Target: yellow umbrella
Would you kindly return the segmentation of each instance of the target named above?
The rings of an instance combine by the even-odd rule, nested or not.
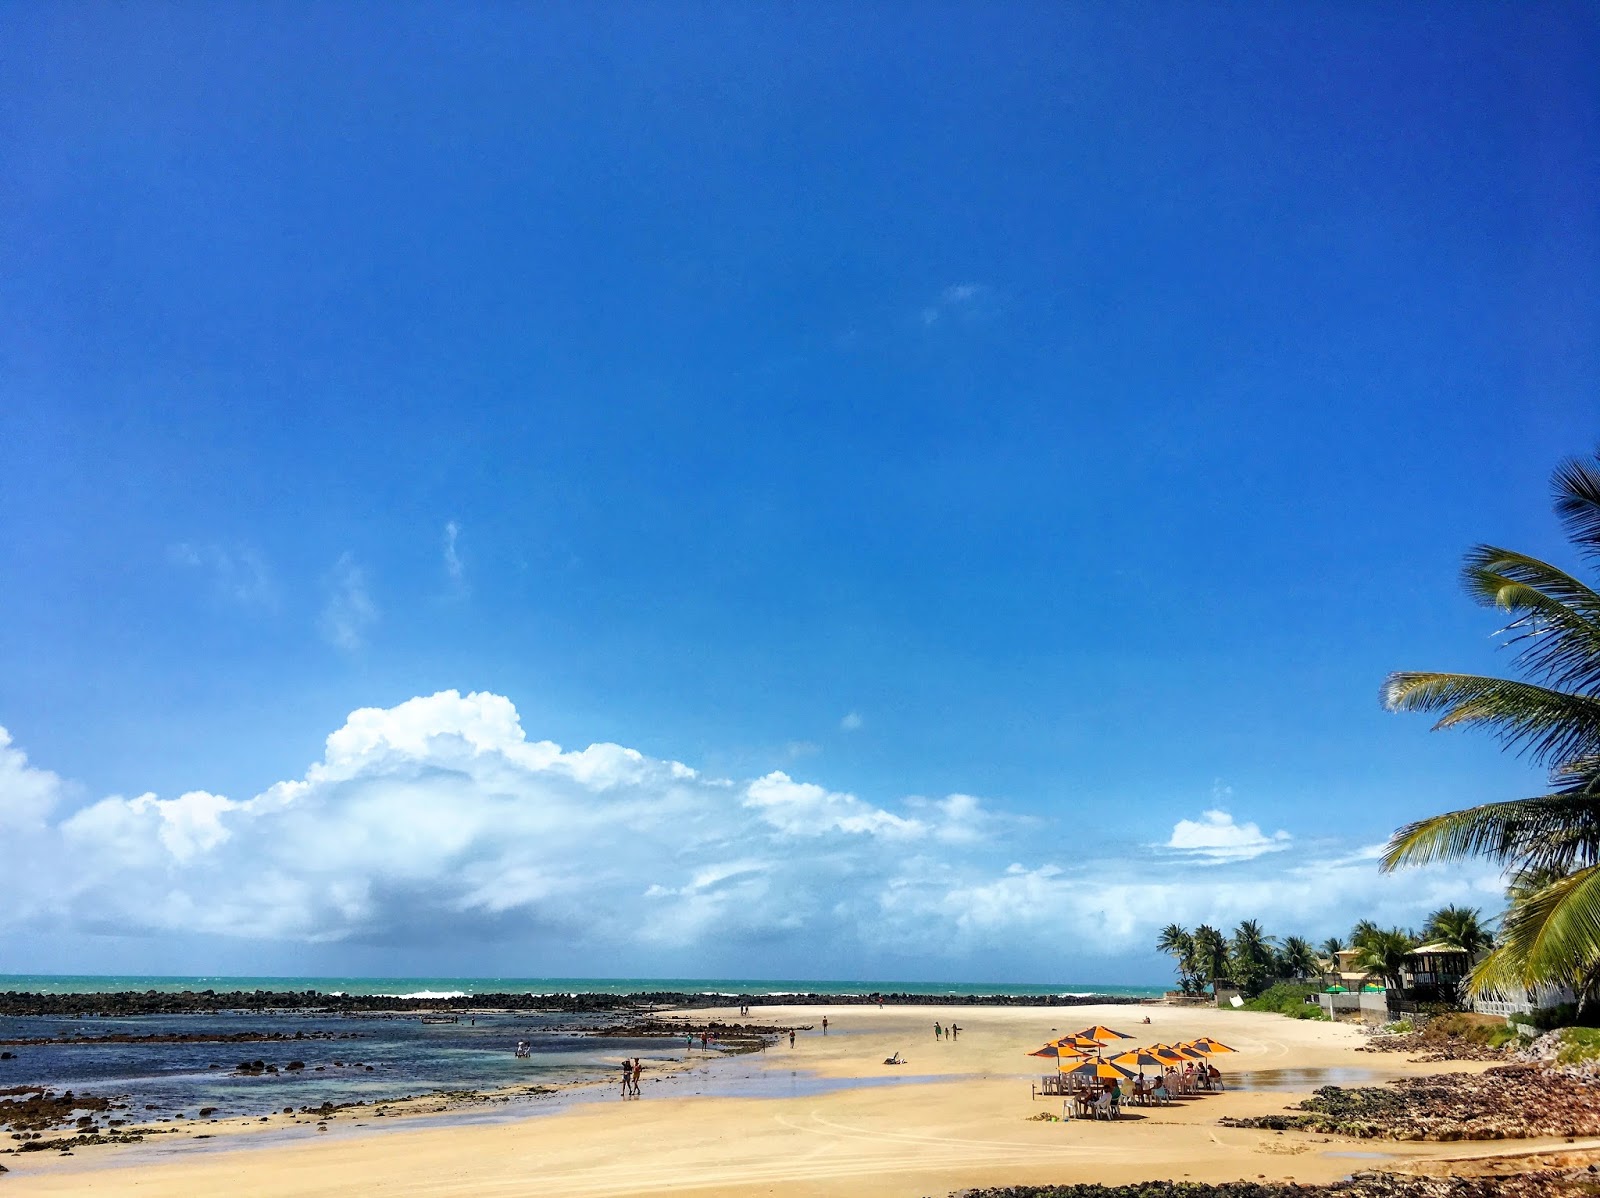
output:
[[[1134,1038],[1127,1034],[1099,1025],[1095,1025],[1082,1030],[1076,1034],[1081,1037],[1103,1044],[1113,1040]]]

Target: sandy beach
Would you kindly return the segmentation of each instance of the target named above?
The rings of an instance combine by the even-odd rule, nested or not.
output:
[[[1593,1146],[1525,1141],[1488,1144],[1378,1144],[1310,1134],[1221,1128],[1217,1117],[1275,1112],[1331,1079],[1350,1083],[1482,1065],[1410,1063],[1399,1055],[1357,1052],[1365,1038],[1353,1027],[1209,1009],[1122,1006],[1057,1008],[756,1007],[751,1020],[815,1027],[764,1053],[709,1062],[699,1070],[647,1074],[641,1099],[627,1102],[599,1089],[551,1112],[495,1122],[401,1117],[357,1128],[355,1116],[336,1121],[330,1134],[288,1117],[187,1130],[137,1145],[86,1150],[69,1157],[8,1156],[8,1193],[272,1196],[364,1193],[450,1195],[822,1195],[939,1196],[968,1186],[1083,1181],[1120,1182],[1154,1178],[1331,1180],[1370,1166],[1426,1167],[1426,1162]],[[1097,1022],[1132,1033],[1138,1043],[1211,1034],[1240,1050],[1218,1061],[1242,1086],[1158,1108],[1133,1108],[1117,1123],[1033,1121],[1041,1111],[1060,1112],[1060,1100],[1033,1097],[1029,1083],[1046,1069],[1025,1053],[1048,1038]],[[960,1040],[935,1042],[933,1022],[960,1024]],[[696,1088],[712,1095],[760,1090],[780,1097],[685,1096]],[[909,1063],[896,1069],[881,1062],[898,1051]],[[731,1018],[722,1010],[678,1016]]]

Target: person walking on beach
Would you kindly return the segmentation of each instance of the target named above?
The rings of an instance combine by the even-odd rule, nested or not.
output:
[[[942,1040],[943,1030],[940,1023],[936,1021],[934,1026],[936,1041]]]
[[[629,1096],[631,1087],[632,1068],[630,1060],[626,1058],[622,1061],[621,1088],[621,1096],[625,1098]]]
[[[635,1097],[640,1097],[640,1086],[642,1071],[642,1059],[637,1057],[633,1059],[631,1072],[632,1092]]]
[[[789,1033],[789,1041],[791,1049],[795,1047],[796,1036],[795,1031],[791,1029]]]
[[[959,1025],[952,1023],[948,1029],[949,1037],[953,1040],[957,1039],[960,1030]]]
[[[822,1032],[824,1036],[826,1036],[829,1023],[828,1018],[824,1016],[821,1022]]]

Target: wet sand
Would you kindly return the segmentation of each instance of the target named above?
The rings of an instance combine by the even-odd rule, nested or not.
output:
[[[1438,1168],[1437,1162],[1535,1151],[1600,1152],[1596,1143],[1396,1144],[1217,1126],[1217,1117],[1275,1113],[1323,1083],[1357,1084],[1397,1075],[1483,1069],[1477,1063],[1413,1064],[1396,1055],[1357,1052],[1365,1037],[1350,1027],[1239,1012],[1163,1007],[999,1008],[871,1008],[755,1007],[751,1021],[816,1025],[789,1044],[678,1073],[646,1073],[642,1099],[622,1101],[608,1086],[526,1104],[474,1105],[482,1117],[343,1115],[324,1133],[291,1118],[186,1128],[141,1145],[3,1157],[7,1193],[253,1196],[322,1195],[688,1195],[723,1198],[752,1194],[942,1196],[962,1187],[1082,1181],[1286,1179],[1322,1182],[1374,1167]],[[1025,1054],[1044,1040],[1098,1022],[1134,1034],[1128,1045],[1212,1034],[1241,1051],[1216,1058],[1230,1088],[1160,1108],[1133,1108],[1118,1122],[1033,1122],[1031,1115],[1061,1109],[1060,1099],[1033,1098],[1029,1086],[1050,1064]],[[934,1042],[934,1021],[962,1026],[959,1041]],[[881,1061],[898,1051],[909,1064],[892,1068]],[[731,1018],[727,1009],[681,1016]]]

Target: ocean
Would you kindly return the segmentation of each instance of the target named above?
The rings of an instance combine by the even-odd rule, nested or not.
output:
[[[1163,987],[1108,984],[929,983],[925,982],[708,978],[434,977],[286,977],[0,974],[0,990],[45,994],[82,993],[216,991],[316,991],[333,994],[437,998],[497,993],[572,994],[619,994],[671,992],[772,997],[805,993],[851,995],[902,993],[920,995],[1045,997],[1101,995],[1132,998],[1160,997]]]

